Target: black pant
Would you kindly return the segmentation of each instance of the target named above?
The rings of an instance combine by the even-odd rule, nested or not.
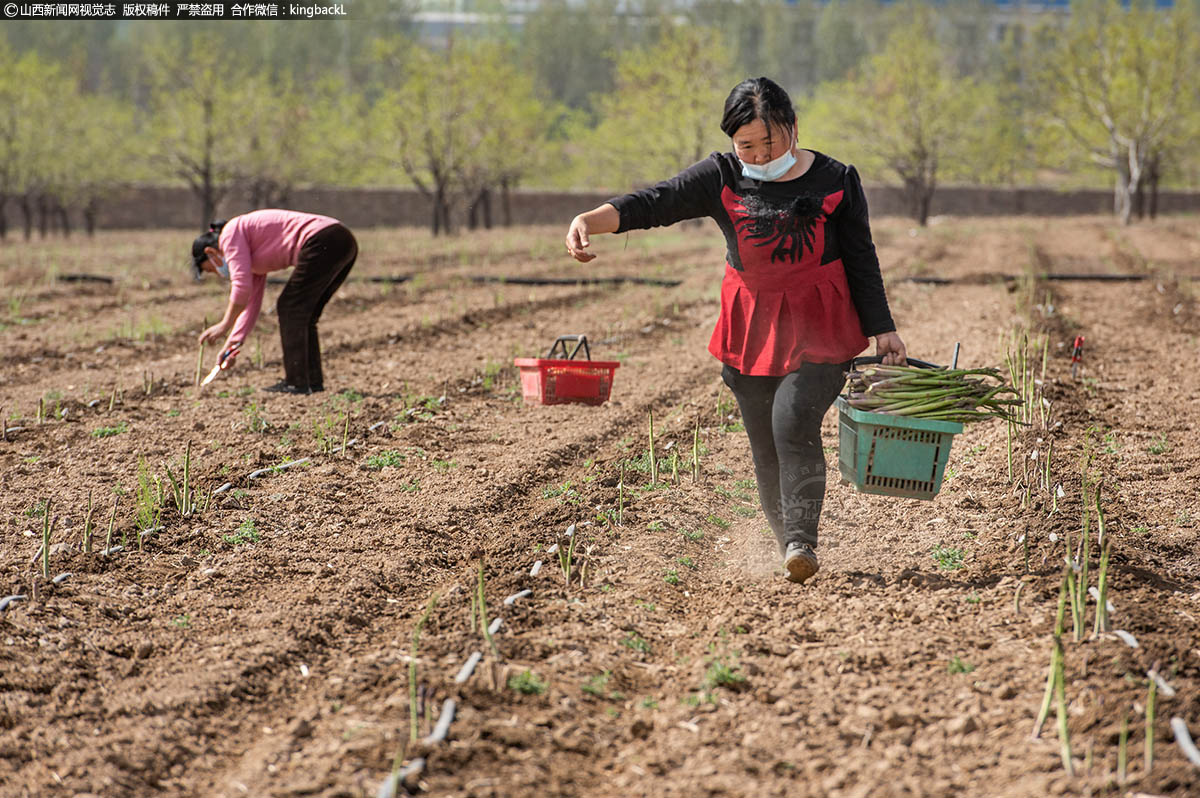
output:
[[[356,260],[359,248],[353,234],[341,224],[334,224],[313,234],[301,247],[294,270],[278,299],[277,306],[286,382],[300,389],[323,389],[323,380],[317,323],[326,304],[345,279]]]
[[[781,377],[747,376],[726,364],[721,375],[737,400],[751,447],[761,505],[782,551],[792,542],[816,547],[818,523],[826,486],[826,465],[821,440],[821,422],[842,388],[850,364],[805,364],[798,370]]]

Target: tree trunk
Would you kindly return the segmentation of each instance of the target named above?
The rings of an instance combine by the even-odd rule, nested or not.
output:
[[[38,209],[38,220],[39,234],[41,239],[45,239],[49,233],[49,226],[51,214],[48,198],[43,194],[39,196],[37,205]]]
[[[927,226],[933,192],[933,184],[922,175],[913,175],[903,178],[906,200],[910,215],[921,227]]]
[[[1157,155],[1149,161],[1146,179],[1149,183],[1149,196],[1148,213],[1151,220],[1155,219],[1157,215],[1158,198],[1160,174],[1160,159]]]
[[[1118,161],[1117,178],[1114,195],[1114,212],[1125,226],[1131,223],[1132,212],[1132,194],[1136,191],[1136,187],[1131,185],[1130,177],[1126,166]]]
[[[90,198],[83,209],[83,214],[86,230],[89,238],[94,237],[96,229],[96,225],[98,212],[98,201],[94,198]]]
[[[480,200],[482,196],[482,191],[470,203],[467,210],[467,225],[469,230],[475,230],[478,225],[478,218],[480,207]]]
[[[510,189],[510,182],[509,178],[503,178],[501,182],[502,204],[503,224],[506,228],[513,225]]]
[[[24,218],[24,237],[27,242],[32,238],[34,213],[30,198],[27,194],[22,196],[21,201],[21,207]]]
[[[493,225],[491,199],[492,193],[490,188],[486,187],[481,191],[482,210],[483,216],[483,224],[485,229],[492,229]]]
[[[61,202],[57,202],[57,210],[59,215],[60,223],[64,238],[69,238],[71,231],[71,227],[68,208]]]
[[[6,209],[8,197],[5,195],[0,195],[0,241],[6,240],[8,230],[7,229],[7,222]]]

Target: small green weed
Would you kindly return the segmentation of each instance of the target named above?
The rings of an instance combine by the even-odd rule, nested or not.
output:
[[[246,419],[246,427],[250,432],[257,433],[262,433],[268,431],[269,425],[265,418],[262,416],[261,409],[256,402],[252,402],[242,411]]]
[[[949,673],[954,674],[970,673],[975,670],[976,666],[964,661],[956,655],[949,662],[947,668]]]
[[[650,644],[643,638],[635,632],[629,634],[621,641],[621,645],[641,653],[649,654],[651,650]]]
[[[623,700],[623,696],[619,691],[609,690],[609,683],[611,679],[611,671],[605,670],[598,674],[590,677],[580,689],[586,694],[604,700]]]
[[[647,529],[654,532],[661,531],[665,528],[664,522],[655,520],[651,522],[647,525]]]
[[[110,427],[100,427],[92,431],[92,436],[96,438],[107,438],[122,434],[128,431],[128,426],[126,422],[122,421],[118,425]]]
[[[710,514],[707,518],[708,522],[722,529],[727,529],[731,526],[731,522],[728,521],[719,517],[714,514]]]
[[[718,658],[711,661],[704,678],[704,686],[707,691],[719,687],[724,687],[735,690],[741,689],[747,682],[746,678],[735,663],[730,663]]]
[[[964,600],[968,603],[973,604],[981,604],[981,597],[977,591],[973,591],[966,596]]]
[[[526,670],[521,673],[509,677],[507,684],[508,688],[516,692],[527,695],[540,695],[544,693],[546,689],[546,683],[530,670]]]
[[[640,706],[645,709],[653,710],[658,708],[658,701],[652,698],[647,697],[642,700]]]
[[[253,519],[245,519],[237,529],[234,534],[223,536],[223,540],[228,543],[235,546],[258,541],[262,538],[257,529]]]
[[[695,571],[699,567],[690,556],[684,556],[677,559],[677,563]]]
[[[931,555],[942,570],[956,570],[963,567],[964,563],[965,552],[960,549],[938,545],[933,548]]]
[[[171,625],[177,628],[186,629],[190,627],[191,618],[190,614],[181,614],[170,621]]]
[[[705,534],[701,531],[694,531],[684,530],[682,533],[683,537],[690,542],[696,542],[702,540]]]
[[[434,459],[429,463],[436,471],[444,473],[457,467],[456,463],[452,461]]]
[[[1149,453],[1156,455],[1160,455],[1170,451],[1171,447],[1165,434],[1162,434],[1151,443],[1148,448]]]
[[[664,581],[670,585],[678,585],[680,581],[678,573],[675,569],[668,569],[664,576]]]
[[[386,467],[396,467],[402,464],[406,459],[405,455],[396,450],[385,450],[379,453],[369,456],[366,461],[367,467],[373,470],[380,470]]]

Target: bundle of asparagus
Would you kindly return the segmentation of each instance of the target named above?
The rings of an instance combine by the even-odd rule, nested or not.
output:
[[[874,365],[848,372],[848,403],[858,410],[965,423],[994,418],[1020,422],[1008,407],[1023,404],[1016,389],[1005,384],[998,369],[990,368],[968,369],[934,369],[905,366]]]

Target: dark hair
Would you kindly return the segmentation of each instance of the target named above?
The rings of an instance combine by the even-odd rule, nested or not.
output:
[[[208,230],[195,239],[192,246],[192,268],[194,279],[200,280],[203,274],[202,265],[209,258],[204,249],[208,247],[216,248],[219,243],[219,235],[227,220],[211,221]]]
[[[731,138],[738,129],[758,119],[764,120],[769,134],[773,125],[791,130],[795,124],[795,112],[790,98],[784,89],[767,77],[745,79],[732,90],[726,100],[720,129]]]

